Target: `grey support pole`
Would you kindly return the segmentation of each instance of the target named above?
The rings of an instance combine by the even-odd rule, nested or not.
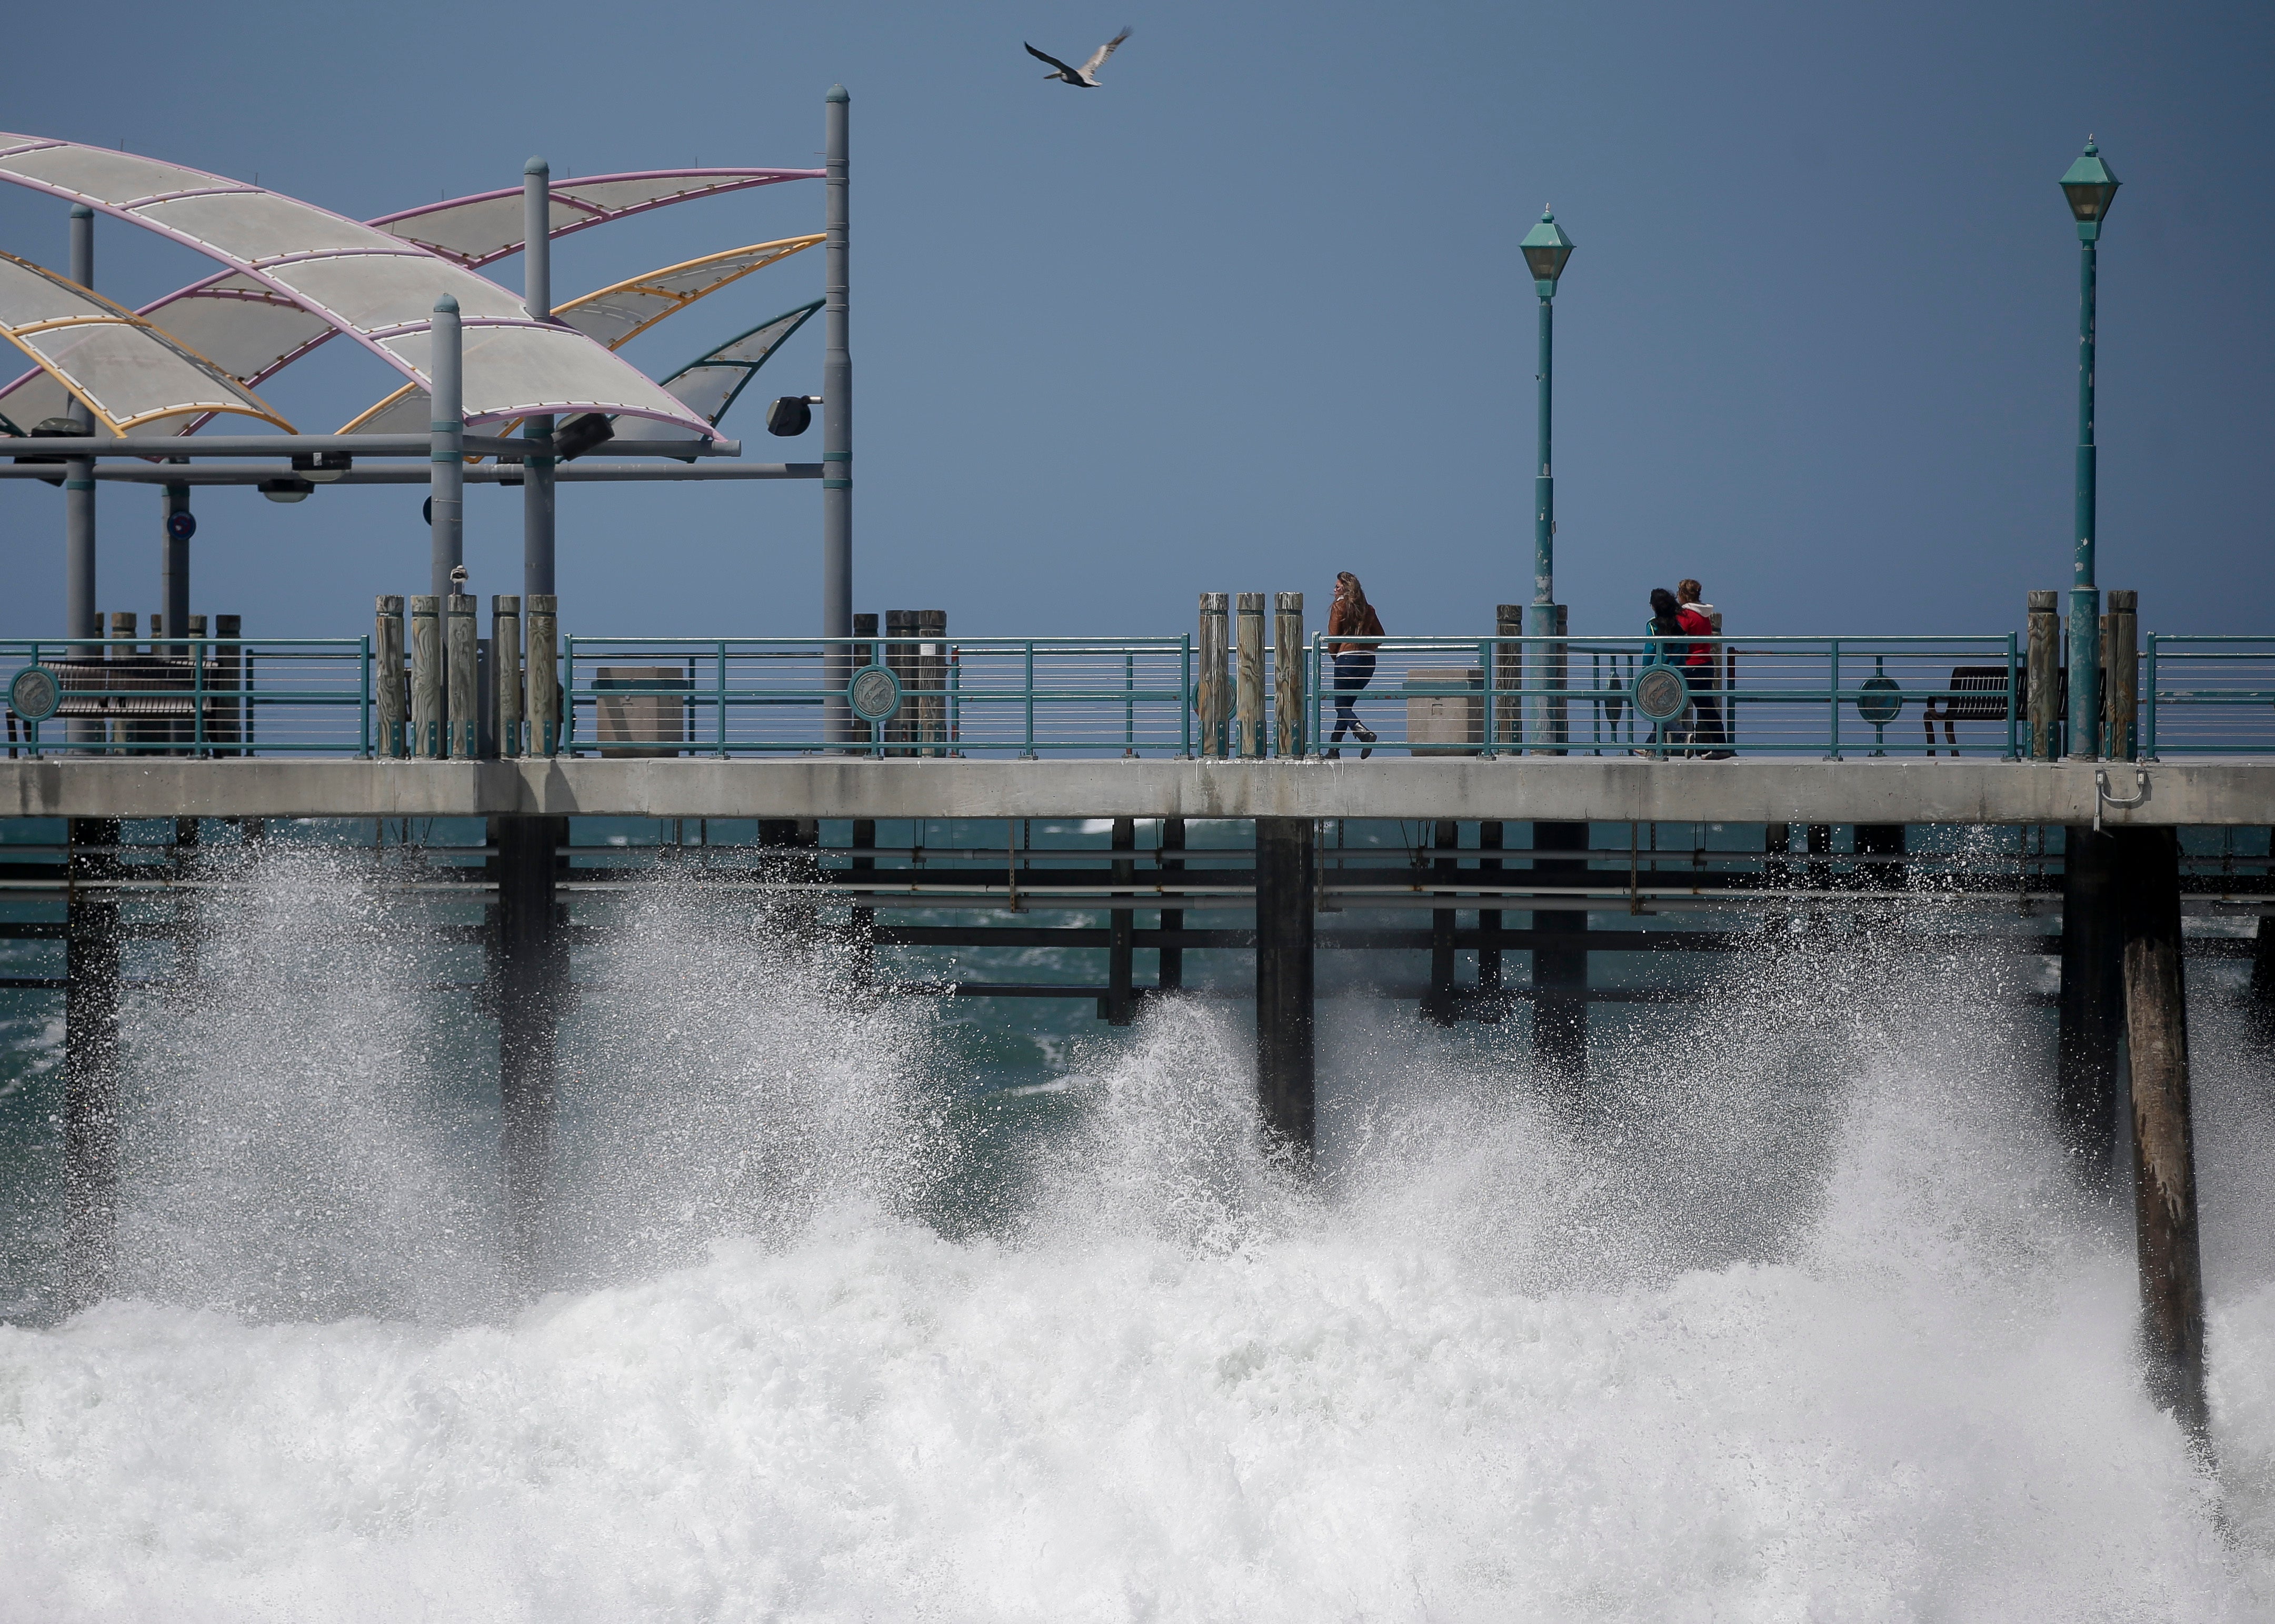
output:
[[[430,495],[431,498],[430,594],[442,599],[454,593],[450,571],[463,562],[463,344],[459,310],[456,298],[446,294],[434,306],[429,365],[431,389]]]
[[[71,458],[65,462],[66,580],[65,636],[76,638],[98,638],[103,634],[97,622],[96,529],[95,494],[92,458]],[[91,291],[94,282],[93,232],[94,211],[85,204],[75,204],[70,210],[69,250],[71,280]],[[95,433],[94,416],[88,407],[73,397],[69,415],[87,435]],[[87,723],[74,724],[74,734]]]
[[[1255,820],[1257,1039],[1258,1099],[1266,1134],[1291,1152],[1300,1167],[1310,1166],[1315,1138],[1314,948],[1316,850],[1314,824],[1306,819],[1261,818]]]
[[[190,534],[195,525],[191,508],[191,489],[185,483],[163,486],[161,548],[162,616],[169,636],[178,639],[183,635],[190,611]],[[178,657],[188,654],[185,646],[177,646]]]
[[[556,481],[555,458],[548,453],[556,419],[548,413],[525,419],[522,434],[533,446],[524,457],[523,510],[524,525],[524,594],[556,593]],[[533,320],[552,320],[549,229],[550,223],[549,166],[542,156],[532,156],[524,170],[525,310]],[[539,442],[548,449],[542,454],[535,448]]]
[[[503,1167],[508,1221],[508,1260],[520,1294],[527,1295],[534,1285],[543,1208],[543,1189],[555,1111],[557,1025],[565,996],[569,957],[557,897],[560,850],[567,842],[567,819],[559,817],[502,817],[490,820],[491,867],[497,899],[494,974],[499,1015]]]
[[[2139,827],[2116,831],[2117,863],[2124,900],[2123,980],[2130,1046],[2137,1261],[2142,1308],[2142,1346],[2151,1396],[2168,1409],[2200,1447],[2209,1447],[2209,1418],[2205,1385],[2203,1284],[2194,1170],[2190,1086],[2180,906],[2177,831],[2169,827]]]
[[[850,95],[841,84],[831,87],[826,97],[826,262],[825,350],[823,374],[823,576],[822,636],[843,640],[851,635],[852,570],[852,413],[849,326],[848,208],[848,117]],[[858,730],[843,697],[825,699],[826,730],[834,744],[858,743]],[[840,695],[851,676],[850,659],[840,645],[828,685]]]
[[[2115,872],[2117,844],[2115,834],[2082,825],[2066,828],[2058,1030],[2057,1089],[2061,1120],[2082,1175],[2097,1186],[2109,1178],[2113,1157],[2120,1046],[2125,1032],[2119,891]]]

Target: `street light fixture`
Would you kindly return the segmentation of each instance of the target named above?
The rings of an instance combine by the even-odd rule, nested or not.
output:
[[[1556,637],[1562,632],[1561,610],[1554,601],[1553,570],[1554,513],[1552,457],[1553,382],[1553,301],[1560,278],[1576,245],[1546,209],[1540,220],[1522,239],[1519,249],[1533,275],[1539,302],[1535,524],[1535,592],[1529,615],[1529,632],[1535,637]],[[1562,703],[1559,699],[1537,700],[1535,736],[1552,748],[1561,743]],[[1536,686],[1561,687],[1562,661],[1553,654],[1544,659],[1544,680]]]
[[[2069,637],[2069,756],[2090,759],[2101,754],[2101,694],[2099,601],[2095,572],[2097,484],[2097,451],[2095,420],[2095,362],[2097,334],[2097,241],[2105,217],[2120,184],[2101,157],[2090,135],[2084,150],[2060,181],[2073,214],[2081,246],[2081,299],[2079,351],[2079,438],[2075,460],[2075,526]]]

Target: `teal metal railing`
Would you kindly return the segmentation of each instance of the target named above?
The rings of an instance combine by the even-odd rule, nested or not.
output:
[[[1362,674],[1346,664],[1340,678],[1325,633],[1311,638],[1306,684],[1313,748],[1336,749],[1336,725],[1356,720],[1377,736],[1372,749],[1401,749],[1420,755],[1493,755],[1516,752],[1671,756],[1801,754],[1827,757],[1924,755],[2021,757],[2026,728],[2024,675],[2018,637],[1689,638],[1545,637],[1334,638],[1373,655],[1363,688],[1347,686]],[[1654,724],[1636,707],[1636,682],[1652,666],[1673,668],[1681,677],[1682,714]]]
[[[2140,674],[2140,755],[2146,759],[2169,755],[2275,755],[2275,638],[2150,634],[2146,637]]]
[[[1066,752],[1190,755],[1194,746],[1191,638],[961,638],[867,636],[844,641],[816,638],[563,638],[563,650],[568,752],[604,755],[805,753],[846,747],[831,725],[851,726],[858,746],[879,756],[941,757],[1007,754],[1030,759]],[[848,686],[871,664],[891,672],[894,684],[873,688],[891,707],[871,719],[856,715]]]
[[[369,756],[373,746],[373,668],[370,639],[164,638],[0,640],[0,668],[10,678],[6,748],[10,756],[70,754],[226,756],[302,752]],[[29,714],[18,710],[19,699],[37,705]]]

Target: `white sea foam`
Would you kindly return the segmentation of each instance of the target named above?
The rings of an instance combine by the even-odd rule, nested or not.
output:
[[[110,1302],[54,1330],[0,1329],[0,1619],[647,1620],[2247,1620],[2275,1610],[2275,1277],[2265,1258],[2268,1125],[2225,1015],[2203,1018],[2198,1053],[2216,1404],[2226,1505],[2139,1385],[2128,1227],[2075,1192],[2029,1103],[2040,1084],[1995,985],[1954,1012],[1946,982],[1890,986],[1870,952],[1749,971],[1682,1040],[1606,1045],[1589,1112],[1555,1106],[1526,1081],[1521,1031],[1418,1032],[1408,1016],[1331,1004],[1323,1176],[1307,1182],[1252,1149],[1239,1019],[1174,1003],[1149,1013],[1127,1045],[1084,1044],[1014,1159],[1011,1182],[949,1238],[918,1212],[960,1175],[918,1016],[850,996],[828,951],[771,948],[707,898],[660,899],[606,949],[633,993],[594,993],[577,1053],[616,1101],[576,1103],[565,1166],[596,1173],[557,1265],[586,1286],[491,1324],[455,1317],[293,1319],[197,1306],[193,1270],[161,1281],[173,1299]],[[406,1105],[350,1122],[346,1136],[429,1167],[431,1138]],[[293,1044],[298,1005],[270,1000],[271,1047]],[[1868,1018],[1827,986],[1887,986]],[[233,1250],[227,1204],[206,1210],[215,1249]],[[429,1258],[406,1216],[389,1244]],[[419,1050],[385,1049],[385,1068],[418,1071]]]

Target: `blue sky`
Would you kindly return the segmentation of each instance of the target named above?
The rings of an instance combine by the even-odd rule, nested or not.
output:
[[[1697,575],[1738,631],[1976,631],[2017,625],[2026,589],[2067,585],[2074,436],[2076,242],[2055,182],[2090,131],[2122,180],[2101,261],[2101,584],[2138,588],[2150,629],[2264,632],[2258,570],[2269,561],[2275,142],[2275,11],[2263,6],[1057,5],[731,4],[208,8],[196,26],[140,0],[106,11],[101,53],[11,77],[7,127],[129,148],[262,183],[357,216],[515,182],[533,151],[563,176],[696,162],[819,164],[822,91],[841,79],[853,93],[858,604],[946,608],[964,632],[1178,632],[1202,590],[1328,590],[1335,569],[1358,570],[1394,631],[1489,631],[1493,603],[1529,598],[1535,302],[1515,245],[1547,202],[1579,243],[1557,303],[1559,584],[1577,630],[1628,630],[1651,585]],[[819,493],[773,484],[563,491],[563,626],[581,633],[812,634],[819,622]],[[367,628],[373,593],[423,590],[427,540],[414,491],[333,488],[288,509],[245,492],[200,494],[193,607],[242,614],[255,634],[349,634]],[[559,296],[721,247],[820,228],[821,189],[805,183],[684,207],[566,239],[556,254]],[[0,485],[0,634],[52,633],[62,619],[60,495]],[[628,354],[656,374],[820,290],[818,252],[764,272],[650,333]],[[103,608],[158,605],[158,495],[110,487],[101,495]],[[329,428],[392,386],[378,363],[335,344],[265,391],[297,421]],[[125,224],[100,221],[98,286],[135,304],[190,280],[202,262]],[[467,552],[477,591],[518,590],[518,494],[469,493]],[[770,366],[729,424],[764,458],[819,452],[761,433],[760,397],[820,388],[818,321]],[[0,186],[0,247],[60,266],[63,206]],[[1094,93],[1044,82],[1021,40],[1077,58],[1126,21],[1137,28]]]

